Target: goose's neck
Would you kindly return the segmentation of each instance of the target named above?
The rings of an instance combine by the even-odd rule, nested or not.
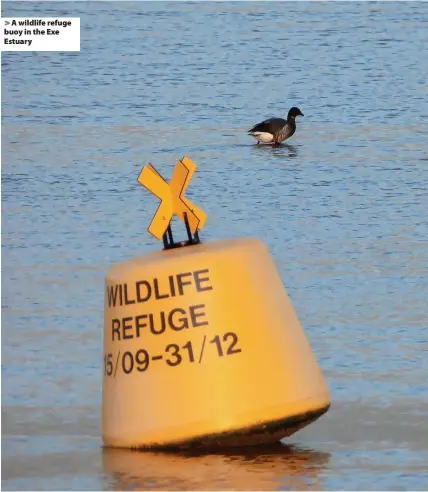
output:
[[[295,117],[293,116],[288,116],[287,121],[292,127],[295,127],[296,125]]]

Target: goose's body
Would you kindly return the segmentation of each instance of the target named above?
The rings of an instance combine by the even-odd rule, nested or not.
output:
[[[296,125],[295,118],[299,115],[303,116],[303,114],[298,107],[292,107],[288,113],[287,120],[280,118],[269,118],[256,125],[248,131],[248,134],[256,138],[258,142],[279,144],[292,136],[296,130]]]

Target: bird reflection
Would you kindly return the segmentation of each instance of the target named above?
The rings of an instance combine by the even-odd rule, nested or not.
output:
[[[285,446],[280,443],[273,446],[258,446],[225,450],[206,451],[204,455],[201,450],[174,452],[133,451],[125,449],[103,448],[103,463],[105,472],[113,478],[115,490],[128,490],[132,488],[140,490],[276,490],[280,489],[304,490],[321,490],[323,483],[323,472],[331,454],[292,446]]]
[[[288,144],[264,145],[259,145],[255,144],[252,148],[256,151],[264,152],[268,151],[272,155],[277,158],[285,159],[289,159],[296,158],[299,153],[298,147]]]

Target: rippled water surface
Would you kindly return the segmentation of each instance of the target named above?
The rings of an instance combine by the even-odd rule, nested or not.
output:
[[[428,489],[428,343],[427,338],[428,130],[428,4],[423,2],[341,3],[331,2],[273,3],[3,2],[3,16],[81,16],[81,51],[77,53],[2,53],[2,489],[167,489],[171,490],[258,489]],[[266,241],[331,390],[332,408],[319,421],[289,438],[285,446],[203,455],[149,453],[101,449],[100,427],[103,290],[104,275],[113,263],[160,248],[145,230],[158,203],[135,182],[140,170],[149,160],[169,179],[176,159],[188,154],[199,166],[188,194],[210,214],[202,239],[254,236]],[[296,134],[281,148],[255,146],[245,130],[267,116],[284,116],[293,104],[302,109]]]

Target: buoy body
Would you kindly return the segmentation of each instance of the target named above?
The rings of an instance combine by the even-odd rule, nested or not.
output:
[[[271,442],[287,436],[311,422],[327,411],[331,402],[328,388],[266,246],[257,239],[236,239],[218,241],[153,253],[116,264],[111,268],[106,277],[103,390],[103,439],[106,446],[129,447],[188,446],[211,444],[238,445]]]

